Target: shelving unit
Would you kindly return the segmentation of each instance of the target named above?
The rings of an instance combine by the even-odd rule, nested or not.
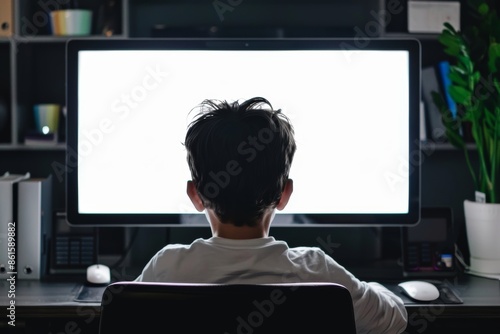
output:
[[[55,210],[65,210],[65,175],[54,168],[54,163],[62,167],[65,163],[66,147],[63,135],[56,146],[28,146],[23,143],[24,133],[34,125],[32,109],[36,102],[55,102],[65,106],[65,43],[70,37],[51,36],[47,4],[64,3],[68,1],[48,0],[11,0],[14,4],[14,34],[9,37],[0,37],[0,172],[23,173],[30,171],[33,176],[44,176],[50,173],[55,174],[54,195]],[[212,1],[200,0],[79,0],[80,7],[92,9],[94,14],[93,32],[90,36],[77,38],[129,38],[152,37],[157,28],[173,29],[161,32],[170,35],[196,32],[199,27],[229,27],[235,25],[259,28],[284,25],[286,31],[301,37],[333,35],[338,33],[355,35],[357,27],[363,32],[367,22],[376,20],[370,12],[370,7],[380,6],[393,0],[371,0],[355,1],[333,0],[279,0],[221,1],[230,5],[231,10],[226,12],[223,20],[217,15]],[[454,208],[458,234],[464,222],[462,202],[472,188],[462,153],[447,143],[422,142],[422,150],[425,154],[422,167],[422,204],[426,206],[449,206]],[[407,31],[406,0],[397,1],[404,9],[392,16],[389,22],[381,23],[380,36],[390,38],[416,38],[422,43],[422,66],[432,65],[446,57],[437,39],[438,34],[412,34]],[[114,17],[118,24],[116,30],[110,37],[99,31],[97,20],[100,6],[114,2]],[[352,25],[346,29],[338,29],[342,25]],[[155,232],[151,235],[155,237],[159,234]],[[192,240],[189,234],[185,239]],[[461,18],[467,17],[462,13]]]
[[[352,25],[346,30],[352,35],[365,30],[367,22],[379,22],[381,26],[380,36],[391,38],[416,38],[422,43],[422,66],[435,64],[445,56],[437,40],[437,34],[408,34],[406,9],[400,10],[397,15],[392,15],[388,24],[377,21],[369,9],[394,0],[365,0],[361,3],[325,0],[292,0],[286,1],[272,0],[257,0],[250,2],[233,2],[233,10],[226,12],[222,22],[211,3],[204,0],[79,0],[80,7],[92,9],[94,14],[92,34],[86,38],[129,38],[152,37],[154,28],[160,26],[173,29],[168,34],[183,34],[185,27],[194,27],[191,32],[199,27],[215,26],[226,27],[241,25],[247,27],[269,27],[270,23],[283,26],[293,33],[309,36],[320,35],[334,31],[345,36],[346,29],[339,29],[338,25]],[[5,106],[4,116],[0,105],[0,121],[7,124],[0,129],[0,172],[31,172],[35,175],[43,175],[53,171],[52,165],[54,161],[64,165],[66,148],[63,135],[56,146],[28,146],[23,143],[24,133],[34,125],[32,109],[35,103],[51,101],[65,105],[65,43],[70,37],[51,36],[47,4],[60,3],[56,1],[10,0],[14,2],[14,35],[0,38],[0,98]],[[450,159],[461,160],[462,153],[446,143],[437,144],[424,142],[421,150],[434,149],[432,156],[426,158],[423,174],[428,179],[445,172],[442,166]],[[107,36],[98,30],[99,7],[114,2],[114,19],[119,23],[112,36]],[[59,180],[55,188],[57,206],[64,207],[64,180]],[[424,204],[447,204],[451,199]],[[343,8],[352,15],[343,15],[337,8]],[[423,191],[435,193],[434,187]],[[448,194],[444,194],[438,198],[449,198]],[[399,2],[405,8],[406,0]],[[297,16],[298,8],[304,11]]]
[[[5,39],[0,39],[0,74],[1,72],[0,81],[0,145],[5,145],[10,142],[12,132],[10,124],[11,124],[12,96],[11,87],[12,75],[10,70],[11,64],[11,44],[9,40]]]
[[[0,126],[0,150],[65,150],[64,125],[64,118],[61,116],[59,144],[52,146],[27,146],[23,143],[25,133],[34,127],[33,105],[37,103],[56,103],[65,106],[65,43],[70,37],[52,36],[50,26],[50,11],[54,9],[58,1],[45,1],[15,0],[14,5],[14,34],[10,37],[0,37]],[[180,28],[212,25],[227,26],[234,25],[236,18],[241,18],[246,11],[251,13],[267,5],[267,1],[256,1],[253,5],[238,6],[227,12],[227,20],[222,20],[217,16],[213,5],[200,0],[181,1],[139,0],[81,0],[78,7],[93,10],[93,21],[91,36],[78,38],[121,38],[150,37],[154,26],[164,26],[170,18],[172,28]],[[420,40],[422,45],[422,66],[428,66],[446,57],[437,41],[437,34],[409,34],[406,29],[407,19],[406,10],[398,10],[398,14],[390,16],[390,22],[380,25],[380,37],[397,38],[415,38]],[[110,37],[102,31],[102,11],[106,6],[117,25]],[[323,11],[331,11],[334,3],[324,0],[317,0],[307,6],[317,6],[316,10],[307,10],[311,15]],[[265,13],[260,17],[252,17],[236,23],[248,26],[257,26],[269,19]],[[302,28],[313,35],[315,30],[311,30],[311,17],[300,23],[298,18],[290,19],[298,27],[291,29],[295,32]],[[332,22],[330,27],[325,26],[328,22],[324,13],[319,15],[317,23],[320,28],[317,32],[331,31],[338,22]],[[365,0],[366,6],[381,5],[391,0]],[[292,11],[305,6],[306,2],[290,1]],[[438,149],[443,150],[454,149],[449,145],[437,145]],[[367,25],[357,24],[358,30],[350,29],[352,33],[359,32]],[[269,10],[278,11],[278,4],[269,4]],[[2,102],[7,107],[7,116],[2,115]],[[366,9],[365,21],[371,17]],[[286,19],[276,18],[278,24]],[[346,7],[346,11],[353,11],[351,7]],[[404,0],[400,6],[406,5]],[[7,124],[2,127],[2,121]]]
[[[42,145],[24,145],[24,137],[26,132],[34,128],[33,105],[39,103],[55,103],[65,106],[65,44],[72,36],[54,36],[51,32],[50,11],[65,8],[56,4],[70,2],[17,0],[13,1],[14,33],[10,36],[0,37],[0,98],[0,151],[53,150],[66,150],[65,139],[64,117],[60,116],[60,122],[58,143],[52,146]],[[127,23],[127,16],[128,0],[78,0],[79,8],[92,10],[93,14],[92,23],[92,32],[90,36],[76,38],[126,38],[128,30]],[[108,20],[114,20],[113,30],[103,28]]]

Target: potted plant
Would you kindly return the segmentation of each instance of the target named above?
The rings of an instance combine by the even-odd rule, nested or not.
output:
[[[464,152],[466,162],[475,185],[476,197],[475,201],[465,199],[464,204],[465,220],[470,253],[470,270],[479,274],[500,275],[500,192],[500,20],[493,0],[471,0],[467,2],[473,20],[460,31],[447,22],[438,38],[446,54],[452,58],[449,75],[451,83],[447,90],[457,107],[456,114],[453,114],[441,94],[433,92],[434,102],[441,112],[443,122],[446,128],[446,136],[450,143]],[[474,165],[470,159],[471,149],[477,151],[478,163]],[[471,148],[467,143],[466,137],[471,137],[475,147]]]

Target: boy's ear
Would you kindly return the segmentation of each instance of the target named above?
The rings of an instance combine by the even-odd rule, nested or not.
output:
[[[284,187],[280,200],[277,205],[276,208],[278,210],[283,210],[286,206],[288,202],[293,191],[293,181],[292,179],[288,179]]]
[[[195,185],[193,181],[189,180],[191,181],[187,181],[187,194],[196,209],[200,212],[202,212],[205,208],[203,202],[200,197],[198,193]]]

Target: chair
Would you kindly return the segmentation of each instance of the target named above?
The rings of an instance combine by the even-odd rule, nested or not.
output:
[[[319,333],[356,333],[352,301],[349,291],[342,285],[331,283],[302,283],[254,285],[248,284],[182,284],[131,282],[118,282],[110,285],[105,289],[101,303],[99,334],[154,333],[212,333],[223,334],[304,333],[310,334]]]

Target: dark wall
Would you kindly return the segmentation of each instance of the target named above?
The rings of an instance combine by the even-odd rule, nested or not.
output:
[[[130,36],[151,36],[162,29],[164,34],[170,34],[181,31],[179,28],[184,28],[183,33],[188,34],[199,33],[210,27],[222,29],[232,27],[261,29],[266,28],[283,28],[286,35],[323,34],[332,33],[344,35],[352,35],[354,26],[362,27],[369,21],[374,20],[372,11],[377,11],[383,0],[356,0],[352,1],[336,0],[290,0],[286,1],[272,0],[262,0],[210,1],[202,0],[178,1],[131,1]],[[247,35],[256,31],[240,30]],[[143,20],[145,16],[149,20]]]
[[[131,37],[179,34],[207,34],[207,27],[217,26],[222,33],[227,33],[229,27],[242,34],[248,33],[247,27],[253,28],[254,33],[266,33],[261,28],[281,28],[281,34],[309,36],[334,36],[353,35],[366,28],[367,22],[374,22],[374,12],[378,11],[383,0],[347,1],[307,0],[275,1],[257,0],[231,1],[232,6],[216,9],[213,4],[227,1],[178,0],[174,1],[145,1],[131,0],[128,26]],[[281,228],[271,229],[275,236],[286,240],[292,245],[308,245],[321,247],[348,263],[361,262],[366,259],[399,257],[399,228],[385,228],[371,228],[299,229]],[[473,197],[473,186],[462,152],[449,148],[424,150],[422,167],[422,206],[449,206],[453,208],[455,219],[455,233],[460,246],[466,254],[467,248],[464,226],[463,199]],[[0,172],[23,173],[30,172],[34,177],[54,174],[54,210],[65,211],[65,179],[55,167],[63,165],[65,152],[61,150],[1,150],[0,155]],[[139,266],[143,266],[150,256],[167,242],[189,242],[195,238],[210,236],[209,227],[169,229],[163,228],[143,228],[138,234],[132,250],[131,261]],[[424,39],[423,44],[423,66],[430,65],[444,57],[439,45],[434,39]],[[391,16],[391,24],[386,27],[389,31],[404,32],[407,22],[406,9],[399,14]],[[133,228],[127,228],[127,233],[104,233],[101,242],[112,242],[113,235],[132,235]],[[403,0],[400,5],[405,6],[407,0]],[[332,249],[331,244],[339,245]]]
[[[347,265],[358,265],[367,261],[379,259],[397,259],[400,255],[400,230],[396,227],[370,228],[361,227],[353,228],[288,228],[274,227],[271,231],[276,238],[285,239],[291,246],[306,245],[321,247]],[[451,148],[445,149],[423,149],[423,162],[421,166],[421,197],[423,206],[448,206],[453,208],[455,223],[455,233],[458,244],[464,254],[468,254],[463,209],[463,199],[473,199],[473,185],[462,152]],[[46,150],[41,151],[23,150],[21,151],[0,151],[0,172],[23,173],[30,172],[33,177],[40,177],[52,174],[54,178],[54,210],[65,211],[65,179],[54,166],[64,166],[64,151]],[[134,266],[142,267],[153,254],[167,243],[189,242],[196,238],[210,236],[210,228],[176,228],[170,229],[158,227],[141,229],[133,246],[129,261]],[[116,238],[125,235],[131,235],[134,228],[105,228],[99,241],[106,252],[120,254],[122,248],[113,249],[112,245],[123,246],[123,242],[117,242]]]

